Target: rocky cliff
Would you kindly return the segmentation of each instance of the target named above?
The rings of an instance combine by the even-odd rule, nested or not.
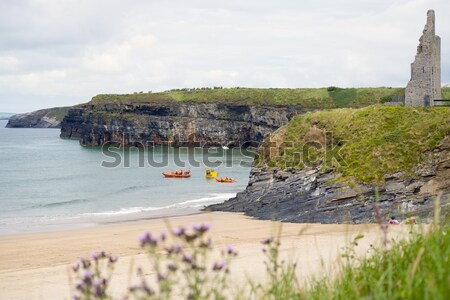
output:
[[[6,126],[8,128],[60,128],[62,119],[67,113],[70,107],[57,107],[55,108],[44,109],[28,113],[18,114],[11,116]]]
[[[435,196],[440,195],[441,206],[447,207],[450,200],[450,149],[449,136],[436,152],[429,153],[429,159],[415,170],[415,176],[411,177],[402,172],[386,175],[384,184],[348,184],[348,182],[335,182],[341,175],[333,170],[322,171],[318,169],[302,170],[287,169],[287,170],[261,168],[255,167],[251,170],[249,183],[245,191],[238,193],[236,197],[220,204],[211,205],[205,209],[213,211],[243,212],[247,215],[261,219],[269,219],[287,222],[314,223],[368,223],[375,222],[374,206],[377,202],[386,220],[390,216],[400,216],[400,219],[412,216],[429,217],[433,214]]]
[[[262,105],[246,105],[219,103],[181,103],[173,101],[168,101],[161,103],[105,103],[89,104],[76,108],[70,109],[68,114],[62,122],[61,138],[79,139],[82,145],[91,146],[98,146],[108,142],[120,143],[127,146],[141,146],[151,142],[158,144],[170,143],[174,146],[218,146],[222,145],[233,146],[239,146],[245,143],[249,145],[256,145],[263,140],[264,136],[285,124],[296,114],[303,111],[302,106]]]
[[[429,217],[434,207],[434,200],[438,196],[444,209],[449,209],[450,191],[450,123],[448,109],[438,108],[429,110],[398,107],[377,106],[357,110],[344,109],[335,111],[310,113],[296,117],[286,126],[269,136],[260,146],[259,155],[252,170],[247,188],[235,197],[223,203],[210,206],[206,210],[243,212],[252,217],[290,222],[339,223],[355,223],[374,222],[374,206],[377,202],[385,218],[395,215],[405,218],[409,216]],[[305,161],[305,156],[313,158],[311,162]],[[334,164],[330,163],[330,157],[334,159]],[[327,139],[333,133],[333,139]]]

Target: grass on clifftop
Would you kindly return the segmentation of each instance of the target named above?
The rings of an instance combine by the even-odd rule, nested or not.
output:
[[[316,166],[325,161],[324,168],[335,167],[346,178],[354,178],[359,182],[383,183],[385,174],[399,171],[412,172],[414,167],[424,159],[424,152],[436,147],[446,135],[450,134],[450,108],[442,107],[425,108],[399,107],[379,105],[358,109],[342,109],[312,112],[293,118],[287,126],[283,127],[270,136],[273,145],[271,151],[267,141],[262,144],[256,164],[284,169],[290,167],[301,169],[307,166]]]
[[[61,122],[67,114],[69,110],[72,107],[57,107],[49,109],[49,111],[46,116],[50,118],[55,118],[56,120]]]
[[[126,103],[160,103],[176,101],[176,102],[199,103],[227,103],[239,105],[299,105],[309,108],[359,107],[365,106],[378,103],[385,101],[391,101],[388,99],[404,95],[404,88],[347,88],[329,87],[327,88],[298,88],[294,89],[282,88],[222,88],[184,89],[155,93],[115,94],[109,94],[97,95],[91,100],[90,104],[101,104],[113,102]]]

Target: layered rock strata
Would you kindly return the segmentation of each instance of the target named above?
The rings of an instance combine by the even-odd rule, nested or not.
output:
[[[86,105],[71,109],[62,122],[61,138],[79,139],[81,144],[87,146],[99,146],[109,142],[118,143],[128,146],[144,146],[152,143],[158,145],[169,143],[173,146],[225,146],[258,145],[263,139],[265,135],[286,124],[295,115],[303,111],[301,106],[277,106],[273,105],[265,106],[239,105],[212,103],[187,103],[167,102],[169,103],[141,104],[126,104],[114,103],[91,105]]]

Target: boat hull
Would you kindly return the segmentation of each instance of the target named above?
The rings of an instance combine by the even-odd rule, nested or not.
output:
[[[237,182],[237,181],[233,179],[217,178],[216,177],[216,181],[220,183],[233,183]]]
[[[209,179],[213,179],[217,177],[218,176],[218,172],[214,171],[210,171],[212,172],[209,172],[209,175],[206,171],[205,174],[205,178]]]
[[[190,172],[189,174],[177,174],[170,172],[164,172],[162,173],[165,178],[187,178],[191,177],[191,176]]]

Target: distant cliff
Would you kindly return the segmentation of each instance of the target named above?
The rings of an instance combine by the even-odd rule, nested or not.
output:
[[[57,107],[55,108],[44,109],[28,113],[18,114],[11,116],[6,126],[8,128],[61,128],[61,122],[68,111],[70,107]]]
[[[346,106],[359,107],[377,103],[384,97],[394,96],[404,93],[404,89],[392,88],[378,88],[344,89],[335,87],[312,89],[270,89],[234,88],[220,88],[180,89],[157,93],[141,93],[117,95],[97,95],[87,104],[70,110],[62,123],[61,138],[79,139],[82,145],[95,146],[108,142],[116,142],[128,145],[144,145],[148,142],[159,144],[170,143],[175,146],[193,146],[199,143],[208,146],[226,145],[238,146],[246,141],[255,146],[262,141],[265,135],[284,125],[295,115],[306,111]]]
[[[257,145],[262,141],[265,135],[284,125],[296,114],[305,110],[300,106],[260,105],[241,105],[210,103],[185,103],[170,102],[166,103],[143,103],[125,104],[115,103],[88,105],[71,109],[62,122],[61,133],[61,138],[79,139],[81,144],[87,146],[99,146],[106,142],[113,142],[120,143],[126,146],[142,146],[149,142],[160,144],[170,143],[174,146],[218,146],[222,145],[239,146],[244,143],[248,145]]]

